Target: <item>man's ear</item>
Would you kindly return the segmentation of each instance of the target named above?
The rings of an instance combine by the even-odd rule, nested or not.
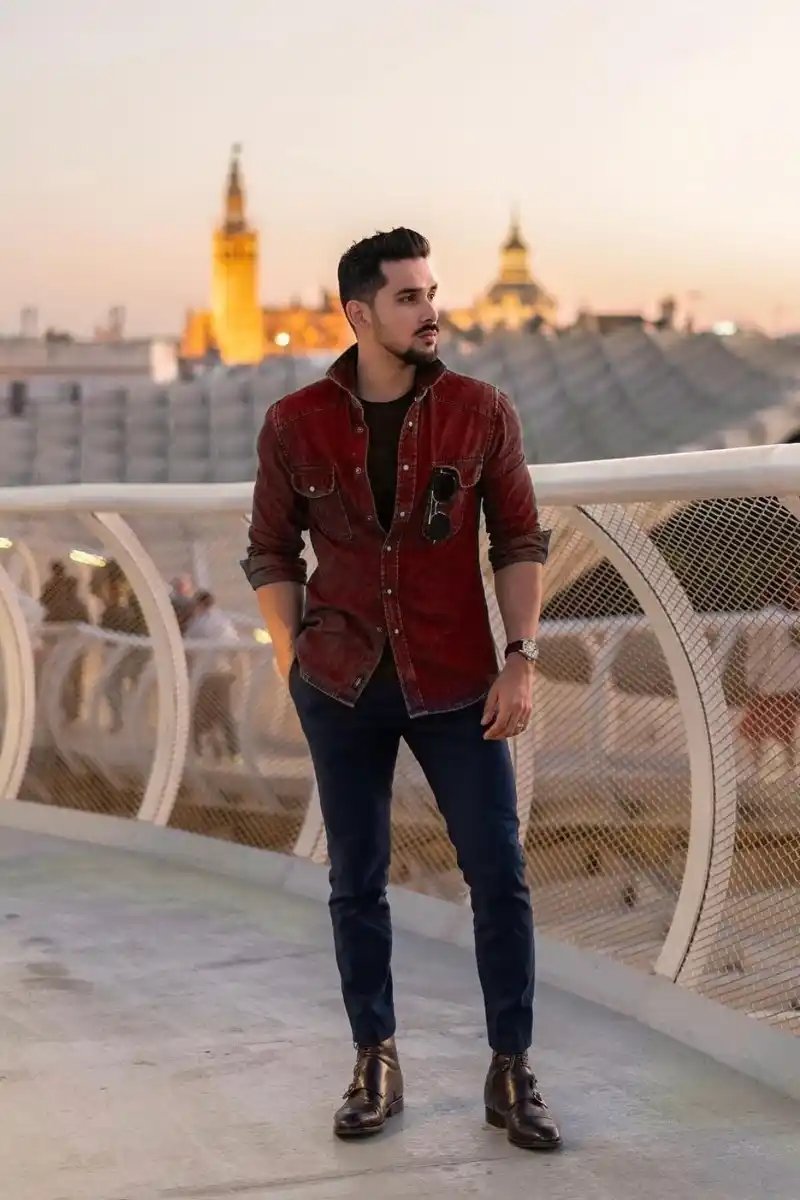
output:
[[[351,325],[357,333],[364,330],[370,326],[370,321],[369,306],[363,302],[356,300],[349,300],[345,306],[345,314]]]

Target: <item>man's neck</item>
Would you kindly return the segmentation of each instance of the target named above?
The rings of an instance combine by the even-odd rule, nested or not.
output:
[[[365,401],[373,403],[389,403],[401,397],[410,391],[414,383],[416,368],[401,361],[381,347],[371,347],[367,349],[359,346],[357,368],[357,388],[359,397]]]

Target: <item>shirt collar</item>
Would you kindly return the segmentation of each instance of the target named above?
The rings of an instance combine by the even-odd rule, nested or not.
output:
[[[327,370],[326,375],[345,390],[353,399],[357,398],[357,375],[358,347],[356,343],[345,351]],[[431,387],[445,372],[447,367],[437,357],[433,362],[416,367],[414,390],[415,398]]]

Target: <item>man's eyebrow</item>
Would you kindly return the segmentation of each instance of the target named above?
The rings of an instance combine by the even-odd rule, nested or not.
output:
[[[420,292],[425,292],[438,289],[438,283],[434,282],[426,287],[410,287],[399,289],[396,293],[397,298],[414,295]]]

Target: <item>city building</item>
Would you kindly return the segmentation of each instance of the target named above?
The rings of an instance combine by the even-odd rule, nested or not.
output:
[[[49,331],[42,337],[22,336],[0,337],[0,394],[6,394],[14,407],[24,405],[28,399],[78,399],[85,390],[97,391],[155,383],[168,383],[177,377],[177,352],[175,343],[166,338],[145,338],[110,340],[78,340],[67,334]]]
[[[455,328],[466,333],[474,331],[489,332],[499,328],[514,331],[537,328],[543,325],[554,325],[557,317],[557,301],[533,276],[530,264],[530,250],[522,236],[518,217],[514,214],[508,236],[500,249],[500,263],[498,277],[472,307],[447,311],[447,321]]]
[[[234,146],[226,186],[223,221],[213,234],[211,304],[210,310],[192,310],[188,312],[180,348],[181,357],[187,361],[220,361],[228,365],[255,364],[271,354],[309,354],[343,350],[353,341],[351,331],[337,299],[324,290],[318,308],[309,308],[298,301],[282,307],[263,307],[258,298],[259,233],[247,221],[239,146]]]

